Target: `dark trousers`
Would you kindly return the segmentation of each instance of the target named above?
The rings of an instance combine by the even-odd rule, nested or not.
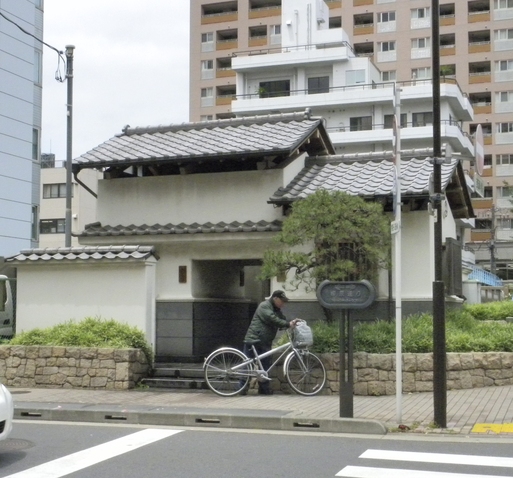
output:
[[[264,344],[258,343],[254,344],[257,354],[259,355],[270,350],[271,350],[272,344]],[[267,379],[263,381],[258,381],[259,391],[264,393],[270,391],[270,383]],[[245,343],[243,345],[243,353],[249,358],[253,358],[254,356],[251,344]],[[261,359],[261,362],[264,370],[268,370],[272,363],[271,356]]]

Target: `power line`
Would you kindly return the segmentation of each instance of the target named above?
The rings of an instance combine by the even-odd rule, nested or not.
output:
[[[5,14],[0,11],[0,16],[6,20],[14,25],[25,34],[30,36],[44,45],[53,50],[58,54],[58,64],[57,69],[55,75],[55,79],[60,82],[64,82],[65,80],[60,73],[60,65],[61,61],[65,64],[65,60],[63,56],[63,51],[61,51],[51,45],[48,44],[33,34],[29,32],[22,27],[14,21],[6,16]]]

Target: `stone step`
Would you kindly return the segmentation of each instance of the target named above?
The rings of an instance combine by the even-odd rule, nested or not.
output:
[[[206,389],[207,387],[203,379],[196,379],[188,378],[190,379],[167,377],[154,377],[150,378],[146,378],[141,380],[141,384],[148,386],[149,388],[162,389]]]

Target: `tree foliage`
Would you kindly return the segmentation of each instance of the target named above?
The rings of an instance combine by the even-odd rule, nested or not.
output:
[[[302,284],[308,290],[314,290],[318,284],[324,280],[340,281],[369,279],[375,279],[380,266],[388,265],[390,254],[390,224],[380,204],[376,202],[368,202],[357,196],[352,196],[342,192],[331,192],[321,189],[306,198],[294,203],[291,214],[284,221],[282,231],[275,237],[282,247],[265,251],[261,277],[270,278],[288,273],[288,284],[296,289]]]

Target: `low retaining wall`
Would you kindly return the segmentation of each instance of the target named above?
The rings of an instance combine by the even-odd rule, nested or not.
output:
[[[116,389],[120,390],[133,388],[140,379],[147,376],[151,368],[143,352],[137,349],[86,348],[49,346],[8,346],[0,346],[0,381],[7,386],[18,387],[86,388],[95,389]]]
[[[487,353],[448,353],[446,370],[447,382],[447,389],[467,389],[490,386],[513,385],[513,353],[505,352],[489,352]],[[371,354],[360,352],[354,354],[354,395],[395,395],[396,362],[394,354]],[[403,354],[403,393],[433,391],[433,354],[424,354]],[[321,357],[327,370],[328,378],[326,393],[338,393],[339,363],[339,354],[322,354]]]

